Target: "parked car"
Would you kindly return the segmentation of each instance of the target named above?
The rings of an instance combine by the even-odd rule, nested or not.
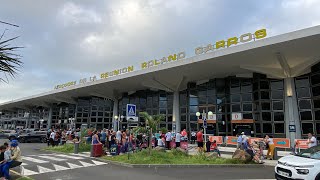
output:
[[[45,131],[32,131],[28,133],[23,133],[18,136],[17,138],[20,143],[31,142],[37,142],[46,143],[47,141],[47,132]]]
[[[8,139],[10,140],[17,139],[18,135],[15,130],[1,130],[0,133],[0,138],[3,139]]]
[[[303,179],[312,180],[320,180],[320,145],[318,146],[312,147],[305,150],[297,154],[293,155],[286,156],[279,159],[277,164],[275,168],[275,175],[276,179],[282,180],[283,179],[298,179],[305,180]]]

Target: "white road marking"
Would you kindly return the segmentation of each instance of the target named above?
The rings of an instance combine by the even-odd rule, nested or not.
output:
[[[71,169],[82,168],[83,166],[78,165],[71,163],[67,162],[67,163]]]
[[[25,166],[29,164],[23,163],[22,162],[21,166]]]
[[[54,156],[57,156],[66,158],[79,160],[80,159],[85,159],[82,157],[73,156],[69,155],[59,154],[54,154]]]
[[[62,166],[54,164],[53,165],[56,171],[68,170],[71,169],[63,166]]]
[[[66,159],[57,158],[49,156],[38,156],[38,157],[51,160],[56,161],[66,161]]]
[[[37,163],[49,163],[49,161],[46,161],[34,158],[30,157],[27,157],[23,156],[22,159],[25,160]]]
[[[90,155],[82,154],[74,154],[74,152],[72,155],[76,156],[87,157],[85,158],[90,158]]]
[[[21,175],[26,176],[35,175],[36,174],[40,174],[37,172],[26,169],[22,166],[21,167]]]
[[[86,162],[80,161],[79,162],[85,167],[94,166],[96,164],[91,164]]]
[[[46,173],[56,171],[48,168],[47,168],[37,165],[39,173]]]
[[[92,162],[96,165],[103,165],[108,164],[108,163],[97,161],[92,160]]]

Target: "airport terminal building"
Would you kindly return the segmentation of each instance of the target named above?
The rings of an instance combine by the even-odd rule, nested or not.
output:
[[[195,112],[210,112],[214,114],[207,117],[207,133],[221,136],[234,135],[243,131],[253,136],[259,137],[267,134],[276,137],[286,137],[292,139],[306,137],[309,132],[314,133],[319,140],[320,138],[320,26],[310,28],[271,37],[265,37],[266,29],[215,42],[206,46],[195,48],[195,54],[188,56],[184,51],[155,60],[143,62],[139,70],[132,66],[100,74],[99,78],[82,79],[78,85],[76,81],[56,86],[54,90],[40,94],[0,104],[2,128],[46,128],[54,126],[63,128],[67,128],[70,123],[78,128],[83,124],[98,128],[118,128],[118,123],[114,116],[126,116],[126,104],[135,104],[138,112],[145,111],[152,115],[164,114],[166,118],[159,126],[178,131],[184,129],[195,131],[203,127],[202,115],[197,117]],[[126,118],[120,119],[119,128],[128,128],[128,123]],[[135,125],[144,125],[144,118],[139,118]]]

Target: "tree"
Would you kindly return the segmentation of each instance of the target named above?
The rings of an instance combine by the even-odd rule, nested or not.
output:
[[[165,118],[165,116],[161,114],[159,115],[150,115],[146,112],[140,112],[139,115],[145,119],[146,127],[140,127],[141,129],[145,128],[149,129],[149,155],[151,154],[152,142],[152,134],[154,131],[155,133],[158,128],[162,120],[163,121]],[[150,128],[146,128],[148,127]]]
[[[2,81],[8,83],[8,79],[7,75],[8,75],[12,78],[14,78],[17,73],[18,73],[19,69],[23,65],[22,61],[20,61],[21,56],[15,53],[15,49],[16,50],[23,47],[13,46],[11,46],[10,43],[12,41],[18,38],[18,37],[11,38],[6,40],[2,40],[3,36],[4,38],[5,30],[0,37],[0,72],[3,72],[5,77],[5,79],[0,77],[0,81]]]

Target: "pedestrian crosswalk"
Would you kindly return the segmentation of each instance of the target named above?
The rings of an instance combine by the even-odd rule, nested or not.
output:
[[[81,168],[96,166],[106,165],[107,163],[91,158],[90,159],[90,154],[84,153],[82,154],[43,154],[23,156],[22,158],[23,162],[20,167],[20,174],[23,176],[29,176],[34,175],[54,172]]]

